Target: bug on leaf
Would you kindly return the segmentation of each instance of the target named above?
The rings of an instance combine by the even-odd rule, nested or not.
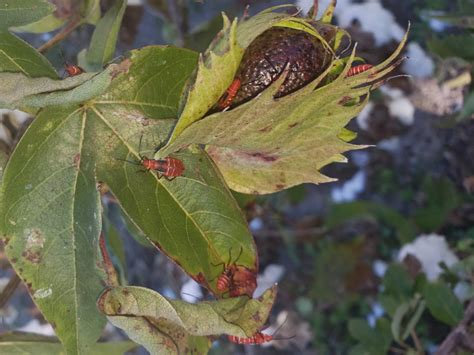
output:
[[[291,339],[295,337],[295,335],[285,338],[276,338],[274,337],[280,330],[286,322],[286,318],[283,323],[277,328],[273,334],[266,334],[258,330],[253,336],[249,337],[240,337],[229,335],[228,336],[229,341],[237,344],[250,345],[259,345],[275,340],[284,340]]]
[[[77,65],[73,64],[71,64],[67,61],[66,60],[62,51],[60,49],[60,54],[63,59],[64,63],[64,68],[69,77],[79,75],[85,72],[84,69]]]
[[[231,106],[231,105],[239,90],[241,86],[241,81],[239,78],[235,78],[231,84],[227,89],[220,99],[217,105],[220,110],[224,110]]]
[[[353,67],[350,68],[346,75],[346,77],[350,77],[361,73],[366,71],[372,68],[374,66],[370,64],[360,64],[362,65],[357,65]]]
[[[273,335],[263,333],[259,331],[256,333],[251,337],[246,338],[244,337],[240,337],[229,335],[228,336],[229,341],[230,341],[237,344],[250,345],[259,345],[273,340]]]
[[[236,259],[232,263],[231,249],[229,249],[229,261],[226,265],[226,263],[213,264],[214,266],[218,266],[223,265],[224,269],[222,273],[217,277],[216,287],[219,291],[223,292],[228,291],[231,287],[233,282],[232,280],[234,273],[236,270],[236,263],[242,254],[244,248],[241,248],[239,254]]]
[[[78,75],[84,73],[84,70],[80,67],[76,65],[67,63],[65,63],[64,66],[65,70],[70,77]]]
[[[223,272],[217,277],[216,286],[217,290],[223,293],[228,293],[230,297],[236,297],[244,295],[251,297],[257,286],[256,279],[256,273],[244,266],[238,265],[236,264],[243,252],[243,248],[241,248],[240,252],[236,259],[232,261],[231,250],[229,250],[229,263],[212,264],[215,266],[223,265]]]
[[[133,161],[122,159],[116,159],[123,161],[136,165],[142,166],[148,171],[152,170],[156,172],[159,180],[162,176],[169,181],[173,180],[177,177],[182,175],[185,169],[183,162],[179,159],[171,157],[166,157],[162,159],[151,159],[139,153],[140,161]],[[140,152],[141,148],[142,137],[140,137],[139,150]]]

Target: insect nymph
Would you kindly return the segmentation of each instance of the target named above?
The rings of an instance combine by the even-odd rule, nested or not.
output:
[[[162,159],[151,159],[139,153],[140,160],[134,161],[123,159],[116,159],[123,161],[136,165],[142,166],[148,171],[152,170],[157,173],[158,178],[164,177],[169,181],[173,180],[177,177],[182,175],[185,169],[183,162],[179,159],[171,157],[166,157]],[[140,151],[142,139],[140,136],[139,151]]]

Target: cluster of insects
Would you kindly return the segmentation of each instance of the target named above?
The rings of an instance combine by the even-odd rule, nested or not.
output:
[[[235,297],[243,295],[247,295],[251,297],[257,285],[255,273],[244,266],[237,265],[237,260],[241,257],[243,250],[241,247],[239,254],[236,259],[232,262],[231,250],[229,250],[229,263],[212,264],[215,266],[223,266],[223,272],[217,277],[216,286],[217,290],[224,294],[228,293],[230,297]]]

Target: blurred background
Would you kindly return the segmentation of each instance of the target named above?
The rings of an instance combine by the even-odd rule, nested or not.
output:
[[[405,53],[409,58],[396,71],[397,76],[372,94],[370,103],[348,127],[359,135],[354,143],[371,145],[368,149],[347,153],[348,164],[332,164],[322,169],[325,175],[338,178],[338,182],[322,185],[301,185],[275,194],[263,196],[235,194],[247,217],[259,250],[260,272],[256,296],[275,282],[279,282],[279,294],[266,330],[278,339],[265,346],[243,346],[230,343],[223,336],[214,343],[211,354],[431,354],[451,340],[452,330],[461,319],[474,316],[465,310],[474,293],[474,87],[471,81],[474,59],[474,0],[382,0],[362,1],[338,0],[334,23],[348,30],[358,47],[358,55],[375,65],[393,52],[410,22],[411,30]],[[169,44],[203,51],[222,26],[221,11],[232,17],[242,15],[247,4],[251,15],[270,6],[292,2],[306,12],[314,1],[174,0],[130,0],[122,25],[117,53],[153,44]],[[112,246],[121,276],[131,284],[149,287],[168,297],[194,302],[211,297],[175,265],[153,248],[124,218],[112,197],[106,194],[103,198],[106,213],[105,230],[117,242]],[[1,316],[0,331],[19,330],[55,334],[35,308],[24,286],[9,285],[15,294],[9,298],[0,296]],[[0,146],[3,161],[31,120],[25,113],[0,110]],[[80,26],[62,43],[45,54],[62,72],[64,61],[59,52],[61,48],[67,61],[75,63],[78,51],[88,46],[93,26]],[[8,285],[12,272],[5,258],[1,255],[0,290]],[[38,35],[20,34],[37,48],[53,36],[55,32]],[[103,338],[116,340],[124,337],[120,331],[108,325]],[[472,354],[474,340],[471,336],[458,354]],[[69,1],[54,1],[67,12]],[[330,1],[320,0],[320,12]],[[102,1],[104,10],[114,2]]]

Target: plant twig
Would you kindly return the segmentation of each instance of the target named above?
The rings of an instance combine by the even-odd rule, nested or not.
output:
[[[81,17],[80,15],[76,15],[55,35],[48,41],[42,45],[37,49],[40,53],[44,52],[55,45],[61,41],[65,38],[78,27],[81,23]]]
[[[415,345],[416,349],[419,354],[424,354],[424,351],[421,342],[414,329],[412,329],[411,334],[411,336]]]
[[[10,279],[8,283],[0,295],[0,309],[4,307],[12,296],[19,285],[21,281],[21,280],[17,274],[15,273]]]
[[[458,326],[453,329],[440,346],[434,355],[445,355],[454,354],[456,350],[462,348],[474,352],[474,334],[470,331],[469,327],[474,321],[474,299],[470,301],[470,302],[464,313],[464,317],[461,321]]]
[[[115,287],[119,285],[118,277],[114,266],[107,250],[104,234],[102,233],[101,232],[99,239],[99,247],[102,257],[103,261],[103,265],[107,276],[107,285],[110,286]]]

